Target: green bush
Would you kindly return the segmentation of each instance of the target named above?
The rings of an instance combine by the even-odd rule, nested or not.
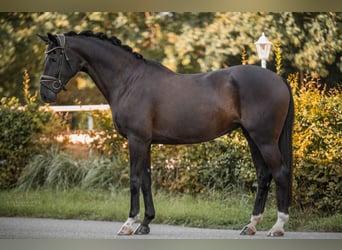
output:
[[[128,188],[129,178],[127,165],[123,164],[115,158],[110,159],[103,157],[92,158],[88,160],[80,159],[75,159],[70,155],[65,152],[53,148],[41,154],[36,154],[27,165],[23,171],[17,183],[18,190],[26,191],[32,189],[37,189],[47,187],[52,189],[64,191],[74,187],[80,187],[86,189],[105,189],[107,190],[111,188]]]
[[[127,148],[128,144],[126,139],[117,133],[117,132],[114,128],[112,117],[110,110],[103,111],[97,111],[93,113],[94,125],[98,130],[89,132],[91,137],[95,139],[93,141],[91,144],[91,148],[101,154],[106,156],[106,157],[110,158],[118,156],[122,162],[128,162],[128,157],[129,157]]]
[[[294,197],[295,203],[303,207],[307,206],[316,207],[319,211],[332,212],[342,212],[342,160],[341,156],[342,148],[342,93],[341,89],[333,89],[328,91],[319,84],[317,80],[307,78],[301,86],[299,86],[297,75],[292,75],[289,79],[292,84],[294,91],[295,110],[296,114],[293,139],[294,153],[294,183],[295,181]]]
[[[0,189],[12,187],[16,182],[22,170],[32,156],[33,155],[41,150],[45,146],[51,142],[50,137],[43,137],[44,134],[50,134],[52,126],[50,125],[55,121],[52,112],[46,112],[41,110],[39,104],[36,103],[36,95],[30,95],[28,88],[29,79],[26,71],[25,73],[24,89],[25,93],[26,105],[22,106],[19,102],[18,98],[13,97],[11,98],[5,97],[1,98],[0,115]]]
[[[251,158],[247,144],[239,130],[209,142],[198,144],[177,146],[157,145],[153,147],[152,154],[153,179],[155,188],[180,193],[198,194],[207,192],[211,190],[220,191],[229,191],[234,188],[245,189],[249,189],[254,188],[255,182],[255,171],[251,163]]]
[[[41,112],[40,113],[38,105],[33,103],[27,104],[25,108],[21,109],[18,99],[14,98],[1,98],[0,117],[0,125],[1,129],[0,136],[0,154],[1,158],[0,165],[0,188],[4,188],[9,187],[15,183],[27,161],[31,155],[39,151],[40,147],[40,143],[38,134],[42,133],[44,128],[44,124],[48,122],[50,118],[50,114]]]

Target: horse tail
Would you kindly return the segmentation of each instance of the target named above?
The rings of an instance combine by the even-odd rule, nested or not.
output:
[[[292,93],[291,88],[288,82],[284,79],[284,81],[287,86],[290,93],[290,100],[287,114],[282,131],[279,142],[279,147],[282,157],[283,163],[287,169],[290,175],[289,182],[289,204],[291,204],[292,198],[292,188],[293,176],[292,178],[293,172],[293,168],[292,147],[292,135],[294,119],[294,102]]]

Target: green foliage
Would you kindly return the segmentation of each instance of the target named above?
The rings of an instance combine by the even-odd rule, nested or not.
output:
[[[44,141],[43,135],[51,132],[49,124],[51,125],[54,117],[52,113],[40,110],[39,106],[36,102],[36,95],[31,95],[29,91],[29,78],[27,73],[25,70],[24,79],[24,88],[26,104],[25,106],[21,106],[18,99],[14,97],[11,98],[1,97],[0,116],[0,188],[8,188],[15,184],[23,168],[27,163],[30,157],[42,149],[43,145],[46,145],[50,143],[49,137],[45,137]]]
[[[124,138],[114,129],[112,117],[110,110],[106,110],[104,111],[99,111],[93,112],[93,116],[95,127],[98,129],[95,131],[90,131],[90,134],[94,139],[91,145],[92,149],[93,149],[102,154],[110,158],[114,156],[119,156],[122,162],[128,162],[128,157],[127,140]]]
[[[274,50],[275,58],[276,73],[279,75],[282,75],[282,55],[281,44],[278,40],[277,42],[275,42],[273,50]]]
[[[39,86],[39,78],[43,65],[45,44],[40,41],[36,34],[61,33],[71,30],[78,32],[89,29],[95,32],[104,32],[109,35],[115,35],[125,43],[133,47],[135,51],[142,53],[147,58],[162,62],[168,67],[179,72],[195,72],[212,70],[240,63],[241,48],[245,48],[249,64],[259,63],[254,43],[263,31],[271,41],[281,41],[285,44],[283,54],[283,73],[310,71],[314,74],[328,78],[327,83],[331,86],[336,86],[341,80],[342,65],[341,60],[342,40],[337,38],[341,37],[341,28],[342,14],[335,12],[280,12],[276,13],[258,12],[240,12],[168,13],[133,12],[121,13],[95,12],[86,13],[82,12],[63,13],[53,12],[25,13],[15,12],[7,13],[0,13],[0,43],[1,47],[0,74],[2,81],[0,88],[0,95],[10,96],[18,95],[20,87],[11,83],[20,81],[20,77],[17,73],[26,68],[31,72],[36,90]],[[93,94],[94,86],[88,82],[86,86],[82,83],[77,83],[77,87],[66,86],[71,91],[75,90],[84,93],[76,95],[86,104],[90,101],[89,96],[93,96],[91,102],[98,96]],[[272,52],[269,60],[275,60]],[[19,99],[23,101],[23,96],[19,95]]]
[[[70,155],[62,151],[54,149],[52,149],[44,153],[36,154],[24,169],[17,183],[18,189],[24,191],[48,187],[49,188],[63,191],[68,190],[74,187],[81,187],[85,189],[103,189],[107,190],[111,188],[125,188],[128,184],[128,166],[119,161],[115,158],[110,159],[101,157],[88,160],[84,160],[80,159],[76,160]]]
[[[342,93],[341,89],[335,89],[327,92],[315,79],[307,78],[307,80],[299,86],[297,75],[293,75],[288,79],[292,84],[294,91],[296,119],[294,130],[293,142],[294,148],[294,163],[295,167],[294,171],[295,189],[294,197],[296,203],[302,206],[313,206],[321,211],[330,212],[341,211],[342,205],[342,161],[341,157],[342,147]]]
[[[199,144],[178,146],[157,145],[153,147],[152,154],[152,171],[155,188],[171,192],[196,194],[207,193],[212,190],[226,192],[235,188],[249,190],[254,187],[255,181],[255,172],[252,166],[248,147],[246,142],[241,133],[237,131],[231,134],[209,142]]]
[[[83,178],[81,181],[81,187],[87,189],[108,189],[112,188],[121,189],[128,189],[129,185],[129,169],[128,164],[123,163],[119,159],[115,158],[109,158],[101,157],[99,158],[95,158],[88,161],[84,162],[83,169],[84,173]]]
[[[75,161],[70,158],[65,156],[65,154],[52,150],[50,154],[36,154],[24,170],[19,179],[17,184],[21,190],[35,189],[44,185],[54,188],[58,190],[64,190],[78,184],[80,178],[82,174],[81,171],[82,170]]]

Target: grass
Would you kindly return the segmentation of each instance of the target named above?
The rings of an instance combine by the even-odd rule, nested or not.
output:
[[[115,191],[92,190],[92,191],[76,188],[65,191],[59,191],[48,189],[44,189],[33,191],[26,191],[12,190],[0,192],[0,216],[50,217],[54,218],[73,219],[81,219],[115,221],[125,221],[127,217],[129,209],[129,194],[127,190],[119,193]],[[156,210],[156,218],[153,223],[160,223],[189,226],[211,228],[240,229],[249,220],[254,200],[254,196],[236,192],[223,196],[215,193],[205,197],[195,197],[188,195],[172,195],[160,192],[154,194]],[[312,211],[304,211],[295,208],[291,209],[290,221],[286,226],[286,230],[291,231],[329,231],[342,232],[342,215],[338,214],[328,217],[322,217],[316,214]],[[276,212],[274,199],[271,194],[265,213],[263,222],[258,226],[258,230],[267,230],[272,226],[276,219]],[[143,210],[140,215],[144,215]]]

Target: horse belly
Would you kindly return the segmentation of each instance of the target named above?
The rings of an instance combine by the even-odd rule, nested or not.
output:
[[[168,108],[168,111],[161,114],[155,119],[153,129],[153,136],[152,141],[155,143],[168,144],[188,144],[208,141],[223,135],[232,130],[236,129],[238,126],[238,118],[237,114],[228,108],[215,105],[211,105],[205,102],[199,103],[188,104],[184,103],[181,105]]]
[[[223,71],[216,73],[188,75],[179,75],[169,79],[165,82],[160,83],[153,94],[153,121],[152,128],[153,142],[167,144],[187,144],[208,141],[223,135],[239,126],[240,114],[240,107],[236,88],[227,79],[227,74]]]

